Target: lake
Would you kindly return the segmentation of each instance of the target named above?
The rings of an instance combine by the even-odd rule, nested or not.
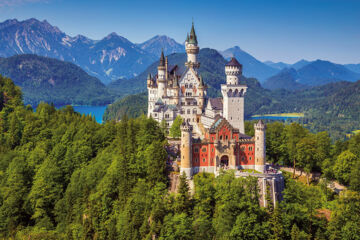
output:
[[[106,108],[108,106],[73,106],[74,110],[79,113],[82,114],[95,116],[95,118],[98,123],[102,123],[102,119]]]

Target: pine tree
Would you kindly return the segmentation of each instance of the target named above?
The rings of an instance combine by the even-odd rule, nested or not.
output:
[[[192,202],[190,196],[189,188],[186,177],[185,173],[183,173],[180,177],[180,182],[177,195],[176,196],[174,207],[175,212],[177,213],[181,213],[185,212],[186,213],[190,213],[192,209]]]

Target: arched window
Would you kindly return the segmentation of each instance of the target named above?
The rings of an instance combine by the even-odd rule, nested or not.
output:
[[[190,112],[190,109],[187,109],[187,114],[190,114],[191,110]]]
[[[193,114],[197,114],[197,109],[194,108],[193,110]]]

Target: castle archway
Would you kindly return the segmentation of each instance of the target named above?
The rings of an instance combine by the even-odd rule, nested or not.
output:
[[[220,167],[221,167],[225,168],[229,166],[229,157],[227,155],[223,155],[220,160]]]

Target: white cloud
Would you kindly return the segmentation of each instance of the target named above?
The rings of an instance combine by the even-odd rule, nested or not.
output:
[[[0,8],[3,7],[11,7],[23,5],[29,3],[37,3],[41,2],[46,3],[49,1],[47,0],[0,0]]]

